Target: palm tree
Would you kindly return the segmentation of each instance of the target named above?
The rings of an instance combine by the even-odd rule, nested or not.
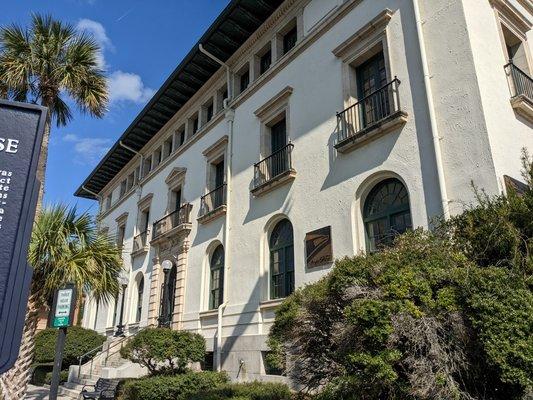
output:
[[[27,29],[16,25],[0,27],[0,98],[37,103],[47,107],[48,111],[38,167],[37,176],[41,183],[37,206],[37,215],[39,215],[43,199],[51,124],[55,122],[57,126],[65,126],[72,118],[72,113],[66,98],[70,98],[80,111],[101,118],[105,113],[108,101],[107,79],[98,64],[100,48],[93,38],[83,33],[79,33],[72,25],[55,20],[50,16],[41,16],[36,14],[32,16],[31,24]],[[22,347],[15,367],[0,379],[0,384],[14,388],[17,393],[26,388],[27,376],[33,353],[33,341],[36,320],[35,313],[42,301],[40,286],[43,282],[36,269],[26,317]]]
[[[107,301],[118,294],[119,290],[118,278],[122,270],[121,252],[108,236],[98,231],[94,218],[87,213],[78,215],[75,209],[60,205],[43,210],[35,223],[31,239],[28,258],[34,270],[29,307],[21,350],[17,363],[12,369],[2,376],[2,383],[7,398],[17,399],[22,398],[30,377],[29,371],[33,357],[33,340],[38,320],[39,310],[53,295],[56,289],[68,283],[74,283],[81,300],[81,294],[89,292],[98,301]]]
[[[55,20],[50,16],[34,14],[29,29],[14,25],[0,28],[0,98],[7,98],[19,101],[28,101],[48,107],[48,112],[38,168],[37,177],[41,183],[37,210],[40,210],[44,193],[45,175],[51,124],[54,120],[57,126],[65,126],[72,118],[72,112],[66,100],[67,96],[74,102],[80,111],[101,118],[106,110],[108,100],[107,79],[98,64],[100,48],[93,38],[84,33],[80,33],[71,25]]]

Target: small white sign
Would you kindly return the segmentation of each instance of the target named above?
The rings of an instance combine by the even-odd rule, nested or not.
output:
[[[71,289],[62,289],[58,291],[57,302],[56,306],[55,317],[65,317],[70,315],[73,290]]]

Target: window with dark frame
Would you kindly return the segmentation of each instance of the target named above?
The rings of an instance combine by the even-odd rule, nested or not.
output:
[[[291,223],[288,219],[284,219],[277,224],[273,230],[269,240],[270,263],[270,299],[277,299],[286,297],[294,291],[294,249],[293,228]]]
[[[209,310],[217,309],[223,302],[224,278],[224,249],[222,245],[219,245],[215,250],[212,255],[210,261],[210,281],[209,304]]]
[[[283,54],[285,54],[289,52],[292,48],[294,48],[297,42],[297,26],[294,26],[293,28],[286,33],[283,37]]]
[[[241,74],[240,77],[240,91],[241,93],[247,89],[250,83],[250,72],[251,71],[247,70]]]
[[[135,322],[140,322],[142,313],[142,307],[144,291],[144,276],[142,276],[138,284],[137,293],[137,305]]]
[[[368,252],[376,252],[392,244],[395,237],[412,228],[411,216],[408,193],[402,182],[395,178],[391,178],[380,182],[370,191],[365,201],[363,211],[363,218]]]
[[[270,48],[268,51],[263,54],[260,58],[260,73],[261,75],[265,73],[270,67],[272,62],[272,52]]]
[[[206,106],[206,111],[205,109],[206,115],[206,122],[210,122],[213,117],[214,113],[214,108],[213,101]]]

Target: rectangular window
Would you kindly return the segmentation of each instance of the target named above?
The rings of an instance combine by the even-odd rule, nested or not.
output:
[[[140,233],[145,233],[148,231],[149,225],[150,213],[150,209],[148,208],[141,212],[141,215],[139,229]]]
[[[206,352],[203,362],[201,363],[201,367],[203,371],[214,371],[214,352]]]
[[[260,73],[261,75],[265,73],[270,67],[272,62],[272,52],[270,48],[269,50],[260,57]]]
[[[185,142],[186,136],[186,130],[184,125],[177,130],[175,135],[176,137],[174,143],[174,148],[175,150],[182,146]]]
[[[112,204],[112,194],[111,194],[106,197],[105,205],[105,209],[108,210],[111,208]]]
[[[171,137],[168,137],[163,146],[163,160],[168,158],[171,155],[173,147],[173,135],[169,136]]]
[[[117,232],[117,247],[120,249],[124,248],[123,247],[125,236],[125,224],[123,224],[119,226]]]
[[[127,191],[127,180],[123,180],[120,185],[120,191],[119,198],[123,198]]]
[[[249,85],[250,81],[250,74],[249,70],[247,70],[241,74],[239,79],[240,85],[240,91],[241,93],[247,89]]]
[[[196,115],[192,117],[190,121],[191,133],[191,135],[193,135],[197,133],[199,129],[199,118],[198,114],[194,114]]]
[[[153,167],[156,168],[162,161],[162,148],[158,148],[154,153],[154,159],[153,157],[154,163]]]
[[[295,25],[292,29],[283,36],[283,54],[285,54],[289,52],[292,48],[294,48],[297,42],[297,28]]]
[[[135,183],[135,171],[128,175],[128,177],[126,183],[126,191],[129,192],[133,187]]]
[[[144,161],[143,170],[143,177],[146,177],[152,170],[152,156],[148,156]]]

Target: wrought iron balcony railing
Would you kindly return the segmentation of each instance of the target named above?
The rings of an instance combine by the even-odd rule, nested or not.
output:
[[[201,203],[200,216],[204,216],[224,205],[226,205],[226,184],[223,184],[205,195],[201,199]]]
[[[148,231],[145,231],[141,233],[134,237],[133,243],[133,247],[132,252],[137,252],[144,249],[147,245]]]
[[[271,155],[264,159],[254,165],[254,187],[257,188],[283,174],[292,170],[292,151],[294,146],[291,142]]]
[[[374,126],[397,113],[400,112],[400,101],[398,88],[401,82],[396,78],[387,84],[371,93],[353,105],[341,112],[337,113],[338,133],[338,143],[355,136],[363,136]]]
[[[507,74],[510,78],[511,93],[512,97],[515,97],[523,95],[533,101],[533,79],[529,75],[514,64],[512,60],[504,67]]]
[[[190,224],[191,220],[190,216],[191,214],[192,204],[188,203],[183,205],[177,210],[167,215],[153,224],[153,240],[160,238],[160,237],[173,229],[178,227],[184,224]]]

